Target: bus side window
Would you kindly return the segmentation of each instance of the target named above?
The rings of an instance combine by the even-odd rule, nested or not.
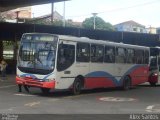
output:
[[[105,51],[104,62],[109,63],[114,63],[115,61],[115,47],[109,46],[105,46]]]
[[[75,59],[75,46],[74,45],[64,44],[60,44],[59,47],[58,52],[57,65],[57,69],[58,71],[62,71],[68,68],[74,63]]]
[[[100,45],[98,45],[92,44],[91,47],[91,62],[103,62],[104,50],[104,46]]]
[[[117,47],[116,50],[116,63],[126,63],[126,52],[125,48]]]
[[[144,59],[144,63],[147,64],[149,63],[149,51],[146,50],[145,53]]]
[[[77,51],[76,58],[77,62],[89,62],[90,60],[90,44],[86,43],[77,43]]]
[[[144,51],[142,50],[136,50],[135,54],[136,64],[144,64],[144,58],[143,60],[144,56]]]
[[[128,48],[127,51],[127,57],[126,55],[127,59],[126,62],[129,63],[135,63],[135,53],[134,49],[132,49]]]
[[[158,55],[158,62],[159,72],[160,70],[160,57]]]
[[[157,68],[157,57],[151,57],[150,66],[150,70],[156,70]]]

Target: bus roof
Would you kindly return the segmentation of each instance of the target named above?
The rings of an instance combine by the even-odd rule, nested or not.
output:
[[[100,44],[114,46],[112,45],[117,46],[123,47],[127,46],[127,48],[134,48],[145,49],[149,49],[149,47],[136,45],[127,44],[121,43],[112,42],[108,40],[100,40],[92,39],[85,37],[78,37],[66,35],[51,34],[47,33],[25,33],[24,35],[30,34],[28,35],[37,35],[35,34],[40,35],[38,34],[45,35],[49,35],[58,36],[59,39],[69,41],[78,42],[89,43]]]
[[[112,42],[108,40],[98,40],[92,39],[85,37],[76,37],[64,35],[57,35],[60,37],[58,38],[63,40],[70,41],[80,42],[89,43],[93,43],[98,44],[109,45],[114,46],[112,45],[117,46],[121,46],[121,47],[125,46],[123,47],[127,46],[129,48],[133,48],[137,47],[135,48],[145,49],[149,49],[149,47],[136,45],[127,44],[121,43]]]

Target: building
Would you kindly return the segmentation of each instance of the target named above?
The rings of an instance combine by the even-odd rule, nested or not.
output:
[[[158,27],[157,30],[157,34],[160,34],[160,27]]]
[[[24,8],[19,8],[9,11],[8,11],[1,13],[3,17],[6,22],[25,22],[25,19],[31,18],[32,14],[31,10],[32,12],[31,7],[22,7]]]
[[[131,21],[128,21],[114,25],[115,29],[118,31],[123,31],[132,32],[143,33],[147,33],[145,26],[138,23],[134,21],[130,20]]]
[[[148,31],[146,32],[152,34],[157,34],[157,28],[153,27],[150,27],[145,29]]]
[[[32,19],[32,7],[22,7],[24,8],[19,8],[9,11],[8,11],[1,13],[1,16],[3,16],[4,21],[9,22],[24,22],[30,20],[28,21],[32,20],[30,21],[34,20],[32,21],[37,20],[45,20],[46,22],[50,22],[51,20],[51,14],[46,15],[38,17]],[[54,11],[53,16],[54,17],[53,20],[57,20],[58,21],[63,19],[63,16],[61,15],[56,11]]]
[[[82,22],[76,22],[71,19],[68,19],[67,22],[68,25],[70,25],[70,27],[76,27],[81,28],[82,26]]]
[[[59,23],[62,24],[63,18],[62,14],[61,16],[57,11],[54,11],[52,16],[52,14],[49,14],[45,15],[38,17],[37,17],[26,19],[26,23],[34,24],[32,23],[37,24],[43,24],[48,25],[52,24],[51,20],[56,21],[57,24],[57,21],[59,25]],[[53,19],[50,18],[53,16]]]
[[[50,14],[46,15],[44,15],[39,17],[33,18],[32,21],[36,21],[45,20],[47,22],[51,22],[51,19],[52,15]],[[54,21],[58,21],[63,20],[63,16],[61,15],[56,11],[54,11],[53,14],[53,19]]]
[[[63,21],[64,19],[62,15],[61,15],[56,11],[54,11],[53,14],[53,22],[52,24],[51,19],[52,15],[51,14],[45,15],[38,17],[30,19],[27,19],[26,22],[29,23],[41,24],[50,25],[51,24],[57,26],[62,26],[63,25]],[[66,20],[65,21],[65,26],[68,27],[76,27],[81,28],[82,26],[82,22],[76,22],[70,19]]]

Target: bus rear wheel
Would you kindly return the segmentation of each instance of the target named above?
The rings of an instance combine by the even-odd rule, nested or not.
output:
[[[41,88],[42,93],[45,94],[49,94],[50,90],[49,88]]]
[[[82,85],[82,83],[80,79],[78,78],[76,78],[73,84],[72,93],[75,95],[77,95],[81,93]]]
[[[131,80],[129,76],[125,76],[123,82],[123,84],[122,89],[125,90],[129,90],[131,87]]]

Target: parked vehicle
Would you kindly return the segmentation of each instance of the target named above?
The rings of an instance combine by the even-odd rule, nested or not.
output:
[[[105,88],[110,87],[121,87],[125,90],[127,90],[131,87],[148,81],[149,69],[149,57],[150,51],[149,47],[119,43],[110,42],[101,40],[92,40],[94,39],[67,36],[41,33],[27,33],[22,36],[19,52],[17,64],[17,71],[16,82],[17,84],[26,85],[32,87],[40,87],[43,93],[48,93],[52,89],[67,89],[71,90],[75,94],[80,94],[81,90],[84,89]]]

